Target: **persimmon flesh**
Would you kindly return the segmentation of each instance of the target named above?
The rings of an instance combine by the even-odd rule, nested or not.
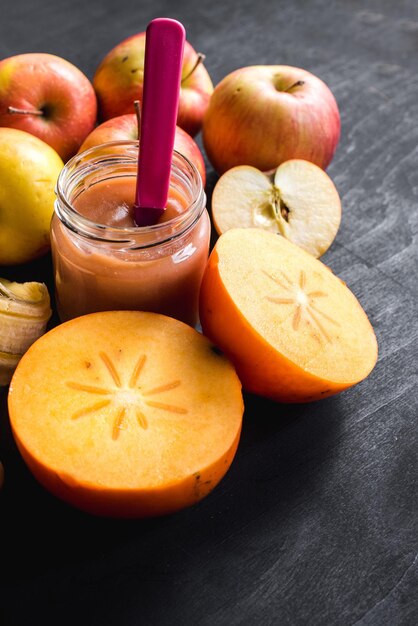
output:
[[[44,335],[31,346],[19,363],[10,385],[8,401],[12,431],[19,449],[30,470],[42,485],[56,496],[89,513],[115,517],[143,517],[167,514],[196,503],[215,487],[230,467],[239,442],[243,410],[241,384],[231,363],[206,337],[186,324],[159,314],[129,311],[114,311],[89,314],[61,324]]]
[[[220,347],[234,364],[245,390],[282,402],[305,402],[330,396],[356,384],[368,376],[376,363],[378,349],[375,333],[365,312],[355,295],[326,265],[298,246],[279,235],[257,228],[229,229],[219,237],[211,253],[203,278],[200,294],[200,320],[204,334]]]

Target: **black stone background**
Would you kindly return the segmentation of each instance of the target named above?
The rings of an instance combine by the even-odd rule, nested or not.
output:
[[[183,22],[191,45],[206,54],[205,64],[215,84],[234,68],[256,64],[289,64],[309,69],[328,83],[339,102],[342,121],[342,139],[328,171],[342,196],[343,218],[337,238],[323,259],[356,293],[376,330],[380,349],[378,364],[368,379],[338,396],[307,405],[279,405],[247,394],[242,440],[231,470],[211,495],[192,508],[164,518],[144,521],[119,521],[95,518],[68,507],[44,491],[29,474],[17,452],[8,425],[5,389],[0,396],[0,456],[6,468],[6,483],[0,499],[0,624],[5,626],[60,625],[124,626],[139,625],[410,625],[418,623],[417,493],[418,407],[417,365],[418,331],[418,75],[418,6],[414,0],[317,0],[167,1],[3,0],[0,21],[0,58],[32,50],[53,53],[72,61],[91,78],[102,57],[123,38],[145,29],[152,17],[171,16]],[[2,275],[52,282],[49,256],[24,268],[3,268]],[[217,177],[208,164],[208,202]]]

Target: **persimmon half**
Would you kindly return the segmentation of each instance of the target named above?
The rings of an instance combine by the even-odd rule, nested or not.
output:
[[[8,402],[12,431],[21,455],[37,480],[53,494],[76,507],[93,514],[116,517],[145,517],[167,514],[194,504],[208,494],[220,481],[231,465],[239,442],[244,407],[240,382],[233,366],[211,341],[186,324],[159,314],[129,311],[112,311],[85,315],[59,325],[44,335],[32,345],[20,361],[10,384]]]
[[[281,402],[306,402],[331,396],[365,379],[375,366],[378,350],[375,332],[361,304],[348,286],[323,263],[298,246],[279,235],[257,228],[237,228],[228,230],[219,237],[210,255],[202,281],[200,293],[200,320],[203,333],[222,349],[233,363],[245,390]]]

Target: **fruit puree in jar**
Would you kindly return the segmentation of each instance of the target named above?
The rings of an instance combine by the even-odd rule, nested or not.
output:
[[[114,176],[90,184],[72,198],[71,203],[76,215],[86,217],[93,226],[87,233],[73,224],[70,228],[55,213],[51,228],[51,241],[55,278],[57,308],[60,319],[64,321],[88,313],[103,310],[142,310],[163,313],[194,326],[198,323],[198,292],[209,252],[210,224],[209,216],[203,204],[200,210],[190,216],[190,197],[171,184],[166,210],[156,226],[136,228],[133,210],[136,180],[135,176]]]
[[[135,188],[134,181],[130,178],[114,178],[94,184],[87,189],[73,201],[73,206],[77,212],[98,224],[121,228],[135,227],[134,208]],[[165,211],[159,219],[159,223],[165,222],[177,216],[187,208],[184,198],[175,190],[171,189]]]

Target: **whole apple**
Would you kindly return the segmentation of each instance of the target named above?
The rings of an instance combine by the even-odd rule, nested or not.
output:
[[[251,165],[263,171],[275,169],[283,162],[290,159],[302,159],[310,161],[324,169],[330,164],[339,141],[340,133],[340,115],[336,100],[330,89],[320,78],[301,68],[281,65],[260,65],[241,68],[230,73],[216,86],[203,122],[202,135],[203,144],[209,160],[216,171],[220,174],[237,165]]]
[[[37,137],[25,131],[2,127],[0,133],[0,265],[14,265],[28,262],[46,253],[50,247],[50,224],[54,209],[55,194],[54,190],[58,176],[64,164],[61,158],[53,148]]]
[[[79,152],[83,151],[94,146],[113,141],[138,140],[138,123],[136,114],[124,114],[110,119],[97,126],[87,137],[81,146]],[[206,169],[204,159],[201,151],[198,145],[192,137],[177,125],[175,136],[174,149],[181,153],[195,165],[201,175],[203,186],[206,184]]]
[[[97,118],[97,101],[93,86],[85,74],[70,62],[60,57],[45,53],[28,53],[12,56],[0,61],[0,126],[14,128],[26,131],[38,137],[54,148],[64,161],[74,155],[85,138],[95,126]]]
[[[102,121],[134,111],[134,101],[142,98],[143,77],[146,33],[144,31],[127,38],[114,47],[104,58],[97,69],[93,78],[93,85],[97,95],[99,106],[99,116]],[[177,124],[193,137],[198,133],[201,127],[204,114],[208,106],[210,97],[213,91],[213,83],[203,63],[204,56],[197,53],[187,40],[184,47],[182,74]]]

